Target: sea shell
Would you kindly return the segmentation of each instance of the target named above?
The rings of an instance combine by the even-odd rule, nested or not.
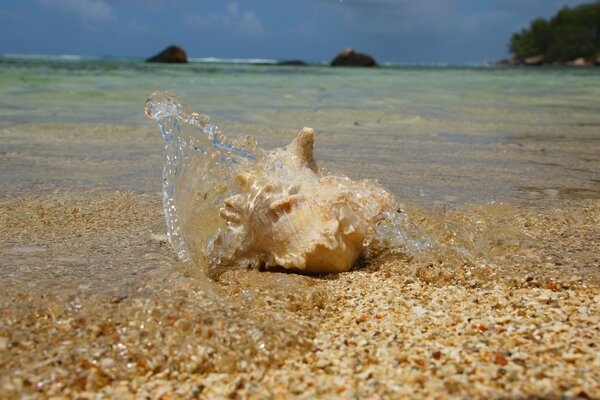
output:
[[[349,270],[361,256],[367,259],[386,252],[403,252],[413,254],[426,250],[431,242],[412,222],[395,197],[373,180],[352,180],[342,175],[330,173],[319,167],[313,157],[314,131],[309,128],[303,128],[289,146],[272,150],[262,149],[252,137],[227,137],[205,116],[188,111],[168,92],[154,92],[146,102],[146,114],[157,121],[164,139],[163,202],[169,242],[181,260],[194,263],[213,276],[217,276],[223,267],[244,266],[285,269],[309,272],[340,272]]]
[[[353,181],[346,177],[323,174],[313,157],[314,131],[304,127],[288,147],[267,152],[264,163],[258,164],[255,169],[238,173],[236,178],[240,185],[240,192],[226,199],[219,213],[226,221],[226,228],[218,232],[210,252],[211,264],[228,265],[232,264],[271,267],[280,267],[311,272],[341,272],[349,270],[366,248],[375,238],[374,228],[379,221],[393,206],[392,196],[375,182],[369,180]]]

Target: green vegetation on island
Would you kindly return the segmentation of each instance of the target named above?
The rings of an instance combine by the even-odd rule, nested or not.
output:
[[[555,64],[586,65],[600,62],[600,1],[571,8],[567,7],[562,8],[557,14],[548,20],[541,18],[532,21],[529,28],[513,34],[510,43],[509,47],[514,56],[513,60],[505,60],[505,63],[538,65],[545,64]]]

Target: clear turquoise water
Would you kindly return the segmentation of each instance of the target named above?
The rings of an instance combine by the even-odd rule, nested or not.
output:
[[[77,131],[89,134],[100,125],[115,125],[148,130],[155,129],[143,114],[143,102],[152,91],[169,90],[192,110],[207,114],[229,134],[253,134],[266,146],[285,144],[297,129],[308,125],[317,131],[317,155],[326,165],[356,177],[376,177],[401,196],[427,203],[478,202],[546,198],[545,191],[561,193],[570,188],[585,189],[588,197],[598,190],[598,160],[600,131],[600,68],[562,68],[386,67],[375,69],[336,69],[325,66],[298,67],[262,65],[192,63],[185,65],[146,64],[138,60],[0,57],[0,127],[21,127],[27,123],[27,131],[35,138],[47,131],[47,123],[60,133],[60,125],[78,126]],[[158,142],[133,140],[128,144],[138,149],[123,153],[118,144],[111,148],[81,146],[73,151],[101,158],[132,158],[159,153]],[[3,147],[20,154],[28,151],[27,144],[7,141],[5,136]],[[72,155],[64,144],[45,146],[47,152],[66,157]],[[5,178],[17,177],[21,183],[30,179],[23,171],[4,172]],[[125,179],[114,184],[144,190],[137,180],[127,183]],[[148,185],[160,172],[146,174]]]
[[[384,116],[392,112],[397,117],[417,117],[455,122],[469,121],[505,124],[524,122],[552,125],[565,125],[577,118],[580,123],[599,124],[597,99],[600,94],[600,69],[547,68],[543,69],[455,67],[385,67],[377,69],[336,69],[325,66],[289,67],[262,65],[193,63],[185,65],[148,64],[135,60],[37,58],[0,57],[1,107],[3,117],[10,119],[96,122],[127,121],[140,115],[142,100],[153,90],[169,90],[207,113],[241,121],[253,120],[254,116],[285,110],[305,112],[346,111],[360,120],[361,116],[376,114]],[[496,134],[510,133],[497,129]],[[513,118],[503,118],[511,113]]]

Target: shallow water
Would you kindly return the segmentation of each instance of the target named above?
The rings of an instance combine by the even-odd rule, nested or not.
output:
[[[357,178],[376,178],[403,201],[421,230],[450,247],[468,249],[470,257],[434,251],[425,259],[396,258],[362,266],[363,270],[409,275],[435,285],[454,284],[470,288],[485,282],[512,287],[599,287],[600,107],[600,71],[596,69],[389,68],[370,70],[205,64],[181,66],[148,65],[128,60],[1,59],[0,63],[0,171],[0,313],[0,395],[24,391],[45,394],[104,389],[121,380],[136,381],[159,375],[178,380],[177,375],[254,370],[271,366],[307,352],[323,321],[335,318],[326,285],[336,277],[316,277],[238,270],[223,275],[217,284],[178,260],[166,240],[161,201],[162,142],[159,131],[143,114],[144,99],[153,90],[169,90],[196,110],[211,116],[227,134],[255,136],[263,147],[286,145],[297,130],[308,125],[316,130],[316,159],[327,168]]]
[[[594,197],[598,186],[598,131],[600,120],[596,99],[600,94],[600,72],[592,68],[574,69],[414,68],[410,67],[384,68],[377,70],[341,70],[315,66],[307,68],[217,64],[191,64],[183,66],[153,65],[124,60],[13,59],[2,57],[0,61],[0,125],[25,130],[36,136],[53,124],[55,133],[74,130],[91,139],[99,124],[126,125],[145,138],[137,136],[129,149],[117,149],[108,142],[101,143],[104,132],[96,134],[96,140],[105,147],[94,149],[78,148],[75,142],[53,134],[44,141],[58,140],[41,151],[58,158],[72,154],[103,159],[118,157],[123,161],[155,155],[156,138],[140,110],[140,100],[155,90],[168,90],[192,108],[217,120],[221,129],[231,135],[253,135],[263,147],[284,145],[300,127],[309,126],[317,131],[316,159],[354,178],[375,177],[401,197],[427,204],[442,203],[458,204],[497,201],[528,201],[530,197],[551,197],[555,190],[563,197]],[[125,189],[143,191],[151,186],[139,184],[137,169],[126,168],[132,179],[118,182]],[[11,153],[27,142],[3,142],[3,151]],[[11,171],[6,178],[22,181],[34,178]]]

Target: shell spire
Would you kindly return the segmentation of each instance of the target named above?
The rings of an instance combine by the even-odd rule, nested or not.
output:
[[[311,128],[305,127],[298,132],[296,136],[287,148],[287,150],[291,153],[294,160],[300,166],[308,168],[316,173],[319,171],[319,167],[313,157],[314,137],[314,130]]]

